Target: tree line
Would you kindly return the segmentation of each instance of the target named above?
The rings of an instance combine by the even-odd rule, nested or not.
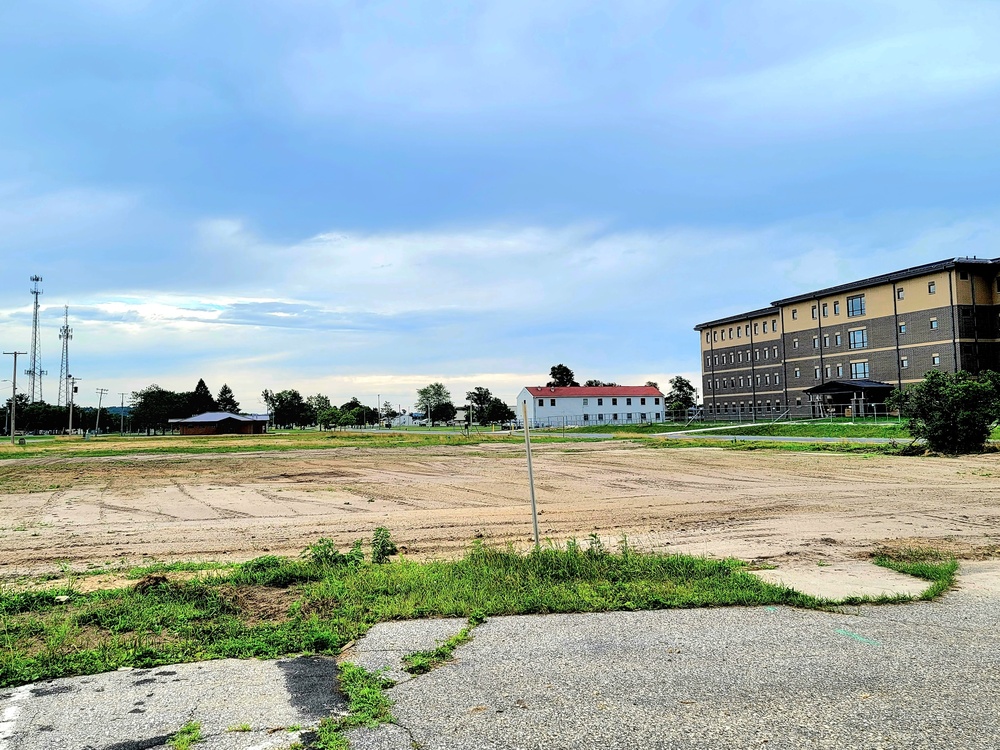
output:
[[[29,402],[29,396],[23,392],[16,395],[15,418],[15,428],[18,432],[60,434],[69,430],[69,407],[50,404],[44,401]],[[110,431],[119,429],[120,420],[119,416],[110,412],[107,407],[102,407],[99,413],[97,408],[73,406],[73,429],[91,432],[99,428],[103,431]],[[10,434],[11,399],[7,398],[0,415],[0,428],[6,436]]]

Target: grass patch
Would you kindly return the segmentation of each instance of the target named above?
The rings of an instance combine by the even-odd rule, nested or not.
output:
[[[912,440],[904,422],[890,421],[873,422],[861,422],[817,420],[815,421],[786,423],[782,422],[744,426],[735,426],[725,429],[713,430],[712,434],[720,435],[800,437],[867,437],[906,440]]]
[[[954,584],[959,565],[955,558],[931,549],[913,548],[894,553],[893,556],[879,555],[872,560],[875,564],[892,570],[929,581],[931,585],[919,596],[920,600],[932,600],[951,588]]]
[[[318,724],[316,746],[321,750],[346,750],[349,746],[343,732],[360,727],[376,727],[381,724],[394,722],[391,712],[392,700],[385,694],[384,690],[394,685],[392,681],[351,663],[344,663],[339,666],[338,674],[340,687],[348,699],[350,713],[346,716],[325,718]]]
[[[434,649],[415,652],[405,656],[403,660],[405,671],[414,675],[424,674],[452,659],[453,652],[458,646],[471,640],[471,633],[474,628],[483,622],[484,618],[470,617],[467,625],[458,633],[445,641]]]
[[[188,750],[195,744],[200,743],[203,739],[201,733],[200,722],[191,721],[186,724],[175,734],[167,741],[167,745],[174,750]]]

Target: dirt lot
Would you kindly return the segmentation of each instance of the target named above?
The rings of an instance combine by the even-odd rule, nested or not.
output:
[[[508,444],[475,447],[316,450],[248,454],[27,459],[0,463],[0,576],[57,570],[64,562],[79,570],[95,564],[184,559],[242,560],[266,553],[294,555],[321,536],[346,545],[386,525],[407,555],[420,557],[457,555],[473,538],[528,547],[531,528],[524,454]],[[946,547],[967,558],[1000,555],[1000,461],[993,455],[957,459],[882,457],[822,453],[742,452],[708,448],[656,449],[617,443],[543,445],[534,452],[541,534],[558,541],[597,533],[609,543],[624,534],[641,548],[761,560],[833,561],[863,556],[882,545]]]

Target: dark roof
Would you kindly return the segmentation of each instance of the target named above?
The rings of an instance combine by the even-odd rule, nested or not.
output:
[[[772,307],[731,316],[698,324],[693,328],[699,331],[706,328],[778,313],[781,306],[867,288],[873,286],[960,267],[1000,265],[1000,259],[957,257],[908,268],[839,285],[784,298],[771,303]]]
[[[267,415],[250,415],[234,414],[226,412],[209,412],[183,419],[172,419],[168,420],[169,423],[182,424],[217,423],[226,420],[233,420],[241,422],[251,422],[268,421]]]
[[[566,398],[621,396],[664,396],[660,390],[651,386],[610,386],[588,387],[583,386],[561,387],[542,387],[525,387],[535,397]]]
[[[696,325],[695,330],[701,330],[708,327],[719,325],[724,325],[733,322],[742,321],[758,317],[766,317],[780,314],[780,309],[773,306],[772,307],[764,308],[745,313],[738,314]]]
[[[840,380],[831,380],[819,385],[804,389],[803,393],[816,394],[827,394],[851,392],[863,392],[873,390],[882,391],[895,389],[894,385],[870,379],[842,379]]]

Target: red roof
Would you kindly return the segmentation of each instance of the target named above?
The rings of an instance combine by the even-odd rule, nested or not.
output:
[[[597,387],[526,387],[533,397],[562,398],[601,397],[620,396],[661,396],[665,395],[658,389],[650,386],[601,386]]]

